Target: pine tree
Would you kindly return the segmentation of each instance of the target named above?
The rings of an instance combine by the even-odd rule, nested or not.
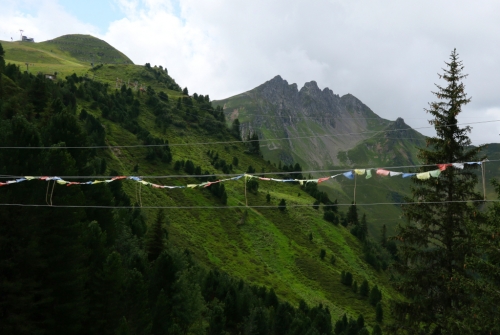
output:
[[[320,252],[320,256],[321,260],[325,260],[324,259],[326,255],[326,251],[323,249],[321,249]]]
[[[357,209],[356,205],[353,203],[349,208],[346,217],[348,224],[355,225],[353,226],[358,226],[359,222],[358,216]]]
[[[279,203],[278,207],[281,212],[285,212],[286,210],[286,203],[285,199],[281,199],[280,203]]]
[[[358,286],[357,281],[354,281],[352,287],[352,291],[355,293],[359,292],[358,291]]]
[[[381,238],[380,240],[381,246],[385,248],[387,243],[387,229],[385,223],[382,227],[381,232]]]
[[[165,219],[165,215],[163,209],[160,209],[157,215],[155,222],[151,228],[151,232],[148,239],[146,244],[146,248],[148,255],[149,260],[152,261],[156,260],[161,253],[165,248],[165,232],[163,228],[163,224]]]
[[[212,304],[213,306],[210,313],[209,322],[207,330],[207,335],[216,335],[223,334],[225,329],[226,321],[224,314],[223,304],[216,299]]]
[[[375,285],[370,292],[369,301],[372,306],[376,306],[376,305],[382,298],[382,294],[377,285]]]
[[[231,132],[237,139],[241,140],[241,136],[240,125],[239,119],[235,119],[232,124],[231,128]]]
[[[152,325],[151,334],[168,334],[169,329],[171,325],[171,318],[168,314],[168,310],[169,304],[165,293],[163,289],[158,294],[155,306],[153,310]]]
[[[353,279],[352,273],[348,272],[346,272],[345,277],[345,283],[344,283],[345,285],[350,286],[352,285]]]
[[[1,44],[0,45],[0,81],[1,79],[1,72],[2,74],[5,66],[5,62],[4,58],[5,52]]]
[[[366,238],[368,234],[368,229],[367,225],[366,214],[363,214],[361,221],[359,225],[359,230],[358,228],[357,237],[362,241],[364,241]]]
[[[359,291],[360,295],[365,296],[363,297],[368,297],[370,290],[369,285],[367,281],[368,280],[364,280],[360,287]]]
[[[382,331],[379,325],[375,325],[373,328],[372,335],[382,335]]]
[[[382,305],[379,301],[376,306],[376,321],[378,322],[382,322],[383,320],[383,310]]]
[[[443,165],[439,166],[442,172],[439,178],[426,180],[414,179],[413,197],[406,201],[420,203],[403,206],[404,215],[408,221],[406,225],[400,225],[396,239],[402,242],[398,254],[401,260],[395,267],[399,274],[396,286],[406,297],[406,301],[393,304],[393,313],[395,320],[394,329],[405,327],[410,333],[422,331],[435,334],[452,333],[456,334],[479,333],[492,330],[483,324],[491,324],[491,313],[493,306],[483,302],[482,298],[498,297],[498,292],[494,290],[489,279],[495,268],[486,266],[482,247],[487,244],[487,234],[481,233],[489,228],[484,223],[484,217],[478,210],[479,202],[469,202],[482,199],[475,189],[477,178],[473,171],[478,165],[466,163],[463,169]],[[447,87],[437,86],[437,92],[433,92],[439,101],[430,103],[428,111],[434,118],[428,122],[435,127],[436,136],[427,138],[427,147],[419,149],[419,157],[425,165],[420,172],[425,172],[436,168],[428,165],[449,163],[478,162],[478,153],[483,147],[471,147],[471,141],[467,134],[471,131],[471,127],[460,127],[457,123],[457,117],[470,100],[465,92],[463,66],[459,60],[457,52],[453,50],[446,68],[440,77],[446,81]],[[464,316],[468,314],[473,307],[476,316],[468,319],[475,325],[464,323]]]

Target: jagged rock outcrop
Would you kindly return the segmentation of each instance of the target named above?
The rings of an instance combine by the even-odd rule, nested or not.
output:
[[[243,138],[254,132],[258,134],[261,140],[261,148],[265,158],[274,161],[280,160],[286,163],[299,162],[303,166],[312,169],[338,165],[346,162],[338,157],[339,152],[346,152],[373,136],[379,131],[391,126],[401,128],[407,127],[401,118],[393,122],[381,118],[352,94],[347,94],[341,97],[328,88],[320,89],[315,81],[308,82],[299,90],[297,84],[290,84],[279,75],[250,91],[213,103],[223,106],[228,122],[239,119]]]

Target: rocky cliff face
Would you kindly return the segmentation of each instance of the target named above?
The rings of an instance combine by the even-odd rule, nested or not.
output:
[[[274,161],[280,160],[286,163],[299,162],[304,166],[310,169],[323,168],[330,166],[336,166],[347,162],[338,158],[339,152],[346,152],[373,136],[376,132],[391,126],[401,125],[400,121],[392,122],[381,118],[373,112],[357,98],[350,94],[341,97],[335,94],[328,88],[320,89],[315,81],[308,82],[299,90],[296,84],[290,84],[278,75],[269,81],[249,91],[230,98],[213,102],[224,107],[228,123],[238,118],[241,124],[242,137],[245,138],[250,133],[256,132],[261,140],[261,148],[265,158]]]

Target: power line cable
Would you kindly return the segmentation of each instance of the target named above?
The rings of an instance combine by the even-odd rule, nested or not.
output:
[[[42,207],[65,208],[86,208],[109,209],[221,209],[244,208],[279,209],[279,206],[249,205],[250,206],[242,205],[218,206],[140,206],[109,206],[87,205],[60,205],[40,204],[0,203],[0,206],[27,207]],[[357,203],[356,206],[375,206],[390,205],[401,206],[408,205],[431,204],[458,203],[498,203],[500,200],[459,200],[455,201],[442,201],[428,202],[386,203]],[[293,208],[312,207],[312,204],[299,205],[287,204],[286,208]],[[351,203],[342,203],[344,204],[325,205],[321,205],[325,207],[350,206],[353,204]]]
[[[387,169],[393,169],[414,168],[435,166],[443,164],[447,165],[453,163],[439,163],[437,164],[420,164],[410,165],[392,166],[370,167],[351,167],[340,169],[313,170],[299,171],[260,172],[256,172],[251,174],[247,173],[233,173],[229,174],[223,173],[216,173],[201,175],[149,175],[151,176],[143,175],[137,176],[143,179],[158,179],[181,178],[191,178],[214,177],[233,177],[245,174],[251,175],[256,177],[264,175],[283,175],[298,174],[321,173],[342,172],[346,172],[358,169],[368,170]],[[97,175],[93,176],[57,176],[66,179],[76,179],[80,178],[83,179],[87,178],[102,179],[106,179],[115,177],[117,176],[102,176]],[[0,175],[0,178],[22,178],[26,176],[12,175]],[[490,163],[499,162],[500,158],[495,160],[488,160],[484,162]],[[45,176],[31,176],[35,178],[43,177]]]
[[[425,129],[430,128],[434,128],[437,126],[425,126],[427,127],[410,128],[376,131],[370,131],[355,133],[332,134],[307,136],[289,137],[269,139],[262,139],[242,141],[239,140],[235,141],[221,141],[207,142],[185,143],[179,143],[139,145],[126,145],[104,146],[89,146],[71,147],[67,146],[49,147],[20,147],[2,146],[0,149],[11,149],[44,150],[67,149],[100,149],[123,148],[161,147],[188,146],[210,145],[219,144],[229,144],[247,142],[245,143],[254,142],[266,142],[297,139],[306,139],[327,137],[350,136],[348,135],[376,134],[409,130]],[[482,121],[466,123],[459,123],[447,125],[440,125],[436,127],[446,127],[486,123],[499,122],[500,120],[489,120],[487,121]]]

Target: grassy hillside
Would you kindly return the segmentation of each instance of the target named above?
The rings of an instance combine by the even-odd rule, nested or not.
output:
[[[360,242],[343,227],[330,224],[322,219],[322,211],[307,207],[289,207],[285,214],[276,209],[280,199],[285,199],[288,205],[311,205],[315,200],[301,190],[299,186],[269,182],[259,182],[259,191],[255,194],[248,192],[248,206],[277,206],[272,209],[259,208],[217,209],[169,209],[167,213],[170,223],[168,228],[171,241],[176,245],[190,250],[207,265],[214,266],[253,283],[274,287],[278,295],[296,304],[301,298],[311,303],[322,303],[329,306],[336,317],[347,311],[350,315],[363,314],[369,322],[373,322],[374,310],[365,300],[340,283],[340,274],[342,270],[351,272],[359,284],[365,279],[383,288],[384,296],[393,298],[394,292],[389,286],[387,273],[376,271],[363,261]],[[211,166],[206,151],[211,150],[217,152],[220,158],[228,162],[237,156],[239,163],[232,173],[243,173],[250,164],[258,171],[273,171],[275,167],[256,157],[244,153],[246,147],[242,144],[212,145],[171,146],[173,161],[190,159],[204,171],[222,173]],[[222,206],[207,190],[173,190],[165,191],[142,187],[140,195],[143,206]],[[124,174],[134,174],[133,169],[138,163],[140,175],[178,175],[169,164],[150,163],[144,160],[145,149],[120,149],[108,151],[108,167]],[[220,137],[199,134],[196,129],[169,128],[165,134],[154,126],[154,116],[146,110],[142,110],[139,119],[139,124],[157,136],[168,139],[170,143],[195,143],[220,141]],[[100,118],[107,131],[108,144],[129,145],[139,144],[134,135],[110,121]],[[244,206],[246,202],[244,195],[244,184],[241,180],[225,184],[228,195],[228,206]],[[155,182],[181,185],[200,182],[194,179],[160,179]],[[127,183],[123,186],[133,199],[137,199],[137,184]],[[319,259],[320,249],[325,249],[328,255],[323,262]],[[82,106],[99,118],[99,113],[82,102]],[[333,254],[337,259],[336,265],[330,265],[329,260]],[[271,194],[271,204],[266,203],[267,193]],[[148,219],[154,219],[154,213],[148,210]],[[307,238],[311,232],[313,236],[312,242]],[[226,136],[225,140],[235,140]]]
[[[376,271],[364,261],[361,242],[340,225],[334,225],[323,220],[323,211],[310,206],[316,201],[295,184],[260,181],[258,191],[245,193],[244,180],[224,183],[228,197],[226,206],[207,189],[185,189],[163,190],[145,187],[128,180],[120,181],[133,202],[143,206],[196,207],[192,208],[171,208],[167,210],[169,241],[176,246],[189,249],[194,256],[208,267],[215,267],[253,283],[274,287],[279,296],[295,304],[301,299],[311,303],[322,303],[330,308],[333,318],[337,319],[345,312],[354,317],[362,313],[369,324],[374,324],[375,309],[364,299],[340,282],[340,272],[350,271],[359,285],[364,280],[382,289],[384,307],[388,309],[387,300],[397,297],[389,284],[389,273]],[[76,94],[76,115],[83,115],[82,110],[95,117],[105,130],[105,144],[110,145],[141,145],[140,131],[144,130],[157,139],[168,140],[173,161],[166,163],[156,159],[148,160],[149,149],[143,147],[99,149],[98,156],[106,160],[107,174],[113,171],[126,175],[140,175],[149,181],[170,185],[182,185],[201,182],[194,177],[150,178],[146,176],[166,176],[187,175],[185,171],[175,169],[175,161],[190,160],[206,174],[222,174],[221,169],[214,166],[208,151],[217,153],[219,161],[232,162],[237,158],[238,164],[233,164],[231,174],[245,173],[250,165],[259,173],[277,171],[276,167],[258,156],[245,153],[248,148],[229,133],[218,117],[219,112],[211,107],[206,96],[184,96],[175,82],[163,69],[126,64],[105,64],[92,69],[70,52],[38,44],[2,43],[6,52],[7,63],[21,64],[25,61],[32,62],[31,73],[36,71],[47,72],[49,68],[60,73],[57,85],[63,85]],[[5,76],[7,89],[21,96],[24,92]],[[106,118],[104,99],[112,95],[115,102]],[[137,108],[132,124],[119,113]],[[154,220],[156,209],[143,209],[149,225]],[[285,199],[288,207],[283,213],[276,207],[281,199]],[[93,91],[88,88],[94,85],[92,78],[106,85]],[[70,83],[64,84],[62,77],[75,73]],[[148,89],[142,90],[128,83],[136,81]],[[320,249],[326,250],[325,260],[320,259]],[[116,77],[122,78],[121,87],[116,88]],[[336,256],[335,265],[330,262],[331,256]],[[251,206],[272,206],[266,208]],[[265,198],[270,194],[270,202]]]

